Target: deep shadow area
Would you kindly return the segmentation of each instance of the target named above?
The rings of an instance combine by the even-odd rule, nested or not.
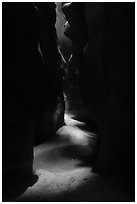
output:
[[[2,89],[3,119],[3,133],[2,148],[3,169],[2,173],[3,181],[4,199],[10,189],[22,185],[19,191],[24,191],[28,186],[29,178],[33,180],[33,161],[34,155],[33,146],[43,142],[48,137],[54,134],[58,128],[64,124],[64,112],[64,102],[62,88],[62,76],[60,72],[61,65],[60,64],[61,57],[57,46],[55,25],[56,19],[55,3],[51,3],[15,2],[2,2],[2,32],[3,40],[2,53],[3,51],[2,59],[3,73],[2,71],[3,83]]]
[[[15,172],[13,172],[13,175],[11,171],[11,175],[7,175],[7,181],[4,182],[8,183],[10,181],[10,186],[12,187],[8,189],[4,189],[4,186],[2,191],[3,201],[5,202],[9,202],[10,200],[10,202],[24,193],[27,189],[27,188],[32,186],[37,182],[38,178],[38,176],[37,175],[33,175],[29,177],[24,179],[15,185],[15,183],[13,188],[13,184],[11,182],[11,178],[10,179],[9,176],[12,177],[14,180],[15,178],[18,174],[19,172],[17,171],[15,175]],[[9,179],[9,180],[8,182],[8,177]]]

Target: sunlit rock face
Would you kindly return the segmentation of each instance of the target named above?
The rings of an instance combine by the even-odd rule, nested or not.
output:
[[[67,60],[69,58],[72,50],[72,45],[71,40],[64,35],[64,26],[66,22],[66,20],[62,11],[62,2],[58,2],[56,5],[56,23],[55,27],[56,25],[57,34],[59,41],[63,54]]]

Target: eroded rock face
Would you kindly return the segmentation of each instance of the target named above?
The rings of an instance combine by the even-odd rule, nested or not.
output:
[[[47,3],[38,5],[34,5],[34,3],[3,3],[3,184],[5,189],[17,184],[23,179],[27,178],[33,174],[33,154],[34,138],[35,136],[36,145],[39,140],[41,131],[44,135],[44,139],[51,134],[55,133],[58,128],[62,125],[64,120],[63,117],[64,105],[62,87],[62,76],[60,73],[60,63],[59,65],[60,58],[57,47],[55,24],[56,20],[55,3]],[[39,49],[38,42],[40,41],[41,53]]]
[[[96,119],[98,121],[101,139],[101,147],[99,156],[97,162],[97,169],[101,172],[105,171],[124,174],[126,172],[131,172],[134,165],[134,98],[134,4],[112,3],[97,3],[93,4],[87,3],[85,12],[89,33],[89,42],[84,53],[87,64],[85,68],[86,76],[85,85],[84,83],[86,103]]]
[[[66,92],[68,94],[69,106],[70,111],[79,113],[86,112],[86,117],[94,120],[98,123],[101,140],[101,147],[99,156],[97,162],[96,170],[102,172],[125,173],[129,171],[131,176],[131,170],[134,169],[134,143],[134,3],[85,3],[84,8],[84,14],[86,21],[88,33],[88,42],[84,49],[83,56],[82,74],[81,75],[80,83],[76,81],[79,78],[76,76],[76,80],[72,78],[68,78],[65,84]],[[71,80],[76,83],[72,83],[72,87],[67,87],[67,83],[71,86]],[[70,66],[70,77],[72,70]],[[82,34],[81,32],[78,39],[79,39]],[[76,87],[74,86],[80,84],[80,86]],[[69,13],[73,14],[73,10]],[[78,64],[75,63],[75,68]],[[119,169],[114,167],[119,166]],[[75,16],[75,13],[71,18]],[[79,24],[78,20],[76,24]],[[75,46],[72,42],[73,47]]]

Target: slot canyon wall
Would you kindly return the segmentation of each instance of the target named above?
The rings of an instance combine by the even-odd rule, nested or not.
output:
[[[134,173],[134,75],[134,61],[135,63],[134,54],[134,3],[92,3],[94,4],[87,3],[85,13],[88,29],[89,37],[89,41],[84,53],[86,63],[85,74],[86,78],[84,86],[85,95],[87,107],[90,107],[91,113],[98,122],[101,142],[100,151],[97,160],[95,170],[101,172],[110,172],[117,173],[122,175],[127,174],[133,177]]]
[[[134,34],[135,20],[135,7],[134,3],[89,3],[85,3],[85,15],[88,31],[88,42],[84,50],[83,81],[81,85],[81,94],[84,105],[88,110],[90,117],[98,123],[100,139],[101,141],[100,148],[95,168],[95,172],[123,175],[127,175],[134,180],[134,121],[135,123],[134,116],[134,77],[135,67],[134,48],[135,38]],[[71,45],[62,34],[58,33],[61,43],[66,43],[66,47]],[[72,17],[77,15],[78,11],[74,9],[72,13]],[[76,34],[82,38],[83,31]],[[75,24],[80,24],[78,20]]]
[[[32,3],[6,2],[2,4],[3,15],[2,16],[3,20],[2,29],[3,39],[2,37],[3,44],[2,48],[3,56],[2,54],[3,64],[2,62],[3,70],[2,76],[3,78],[2,96],[3,112],[2,137],[3,181],[3,192],[7,192],[9,188],[11,188],[20,183],[26,181],[26,187],[28,178],[33,179],[33,147],[52,137],[56,131],[64,122],[64,114],[63,116],[64,106],[62,87],[62,76],[60,72],[60,58],[57,47],[55,24],[56,20],[55,3]],[[62,113],[61,120],[58,116],[61,111]],[[42,48],[40,53],[39,45]]]

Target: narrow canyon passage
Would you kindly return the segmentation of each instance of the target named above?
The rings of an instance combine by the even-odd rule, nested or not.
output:
[[[134,152],[135,148],[134,115],[135,111],[134,102],[134,33],[135,3],[118,3],[86,2],[78,3],[72,2],[67,4],[63,2],[9,3],[4,2],[3,7],[3,101],[3,187],[3,201],[27,202],[31,201],[68,202],[129,202],[134,201],[135,179],[135,156]]]

